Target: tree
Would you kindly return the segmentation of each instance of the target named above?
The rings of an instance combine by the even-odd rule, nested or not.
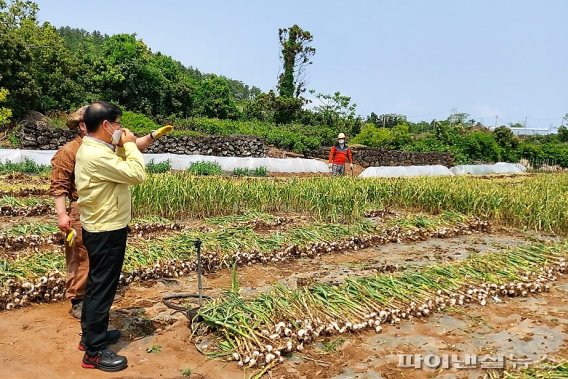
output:
[[[13,0],[9,4],[4,0],[0,0],[0,24],[6,27],[14,29],[20,27],[22,23],[28,20],[35,21],[39,8],[33,1]]]
[[[231,93],[228,81],[224,78],[212,75],[198,83],[196,91],[195,100],[196,107],[195,111],[196,115],[222,119],[236,119],[238,112],[234,100]]]
[[[361,117],[356,116],[356,104],[351,102],[351,97],[343,95],[338,91],[332,94],[325,94],[319,93],[315,95],[318,103],[312,110],[304,110],[298,121],[304,124],[311,125],[315,127],[327,126],[336,133],[342,132],[352,137],[359,133],[364,122]],[[310,93],[315,94],[315,91],[311,90]]]
[[[447,120],[450,124],[451,125],[461,125],[466,124],[466,120],[471,116],[467,113],[454,113],[449,116]],[[471,124],[475,123],[475,120],[471,119],[470,120]]]
[[[80,74],[79,63],[64,45],[63,40],[54,27],[47,23],[39,25],[36,19],[37,5],[29,1],[14,0],[9,4],[4,1],[0,1],[0,87],[4,87],[10,91],[8,102],[9,107],[13,110],[15,117],[19,117],[30,109],[41,111],[48,111],[56,109],[68,109],[84,97],[84,88],[78,81]]]
[[[0,0],[0,86],[10,91],[10,96],[7,101],[7,105],[13,112],[15,117],[19,117],[29,109],[34,107],[40,96],[40,89],[33,75],[31,64],[33,59],[30,46],[22,37],[18,30],[25,21],[34,23],[37,11],[37,6],[31,2],[13,1],[9,4],[5,0]]]
[[[273,90],[266,93],[261,93],[255,97],[255,99],[247,104],[244,111],[245,118],[250,119],[255,119],[263,121],[273,122],[279,124],[285,124],[290,123],[298,118],[303,105],[306,103],[306,99],[301,98],[277,96]]]
[[[322,115],[327,122],[329,126],[333,126],[339,119],[349,120],[353,120],[355,117],[356,104],[351,103],[351,97],[343,95],[338,91],[333,94],[326,94],[318,93],[316,96],[320,104],[313,109]],[[315,91],[309,91],[314,95]]]
[[[63,39],[54,27],[47,22],[40,25],[29,20],[21,24],[18,33],[30,46],[32,58],[30,70],[40,89],[40,95],[34,109],[43,112],[54,110],[67,110],[80,103],[85,96],[85,89],[81,82],[81,76],[80,63],[77,59],[66,47]]]
[[[491,134],[483,131],[475,131],[464,136],[461,144],[466,155],[472,160],[476,162],[498,162],[501,158],[501,149]]]
[[[254,86],[250,87],[241,81],[231,79],[223,77],[228,82],[232,95],[236,101],[248,101],[252,100],[262,92],[258,87]]]
[[[239,109],[260,95],[260,89],[229,78],[205,75],[194,68],[185,66],[166,55],[155,53],[133,34],[104,35],[97,31],[93,32],[67,27],[57,29],[48,23],[39,24],[36,18],[38,7],[32,1],[16,0],[0,0],[0,87],[9,91],[5,106],[13,112],[13,118],[19,118],[31,109],[42,112],[65,111],[94,100],[105,100],[117,103],[126,109],[154,117],[158,121],[171,117],[188,117],[192,115],[225,118],[235,118],[239,116]],[[273,114],[270,121],[289,122],[299,115],[305,99],[290,96],[271,100]],[[288,48],[293,48],[294,37],[300,45],[292,68],[301,73],[306,62],[300,57],[308,57],[311,49],[305,45],[309,33],[290,28],[290,38],[285,40]],[[303,84],[302,80],[293,91],[302,92]]]
[[[283,28],[279,29],[279,39],[281,47],[281,58],[283,62],[283,72],[279,75],[278,85],[279,95],[283,97],[299,97],[305,90],[305,82],[304,73],[308,65],[312,64],[311,59],[317,50],[309,45],[313,40],[313,36],[309,31],[305,31],[296,24],[289,28]]]
[[[560,126],[558,129],[558,139],[562,142],[568,142],[568,128],[565,126]]]
[[[518,141],[511,130],[511,129],[503,125],[496,128],[493,132],[494,137],[496,141],[501,147],[506,148],[516,148]]]
[[[11,109],[3,107],[0,106],[0,127],[4,126],[4,125],[8,124],[12,116],[12,112]],[[0,89],[0,104],[4,103],[5,102],[8,95],[9,95],[9,91],[5,89],[1,88]]]
[[[432,123],[435,135],[438,140],[445,144],[450,145],[458,144],[460,140],[461,136],[463,132],[463,128],[454,126],[450,126],[449,121],[441,121],[441,122],[434,120]]]
[[[405,115],[392,113],[390,114],[382,114],[378,117],[373,111],[370,116],[367,118],[367,122],[373,122],[377,127],[392,128],[398,125],[403,124],[407,124],[407,119]]]

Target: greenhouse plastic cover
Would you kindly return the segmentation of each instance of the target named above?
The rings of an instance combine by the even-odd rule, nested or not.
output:
[[[242,157],[223,157],[199,155],[155,154],[143,154],[146,164],[152,160],[156,163],[170,160],[173,169],[179,170],[188,168],[192,163],[201,161],[216,162],[220,165],[222,170],[227,171],[232,171],[236,168],[244,168],[253,169],[261,167],[265,167],[268,172],[287,172],[291,173],[314,172],[321,172],[325,173],[329,172],[327,164],[319,160],[298,158],[264,158]],[[41,165],[50,165],[50,161],[56,151],[52,150],[31,150],[9,149],[0,149],[0,161],[4,162],[8,160],[15,163],[22,162],[27,158]]]
[[[406,177],[429,176],[449,176],[454,174],[447,167],[440,165],[428,165],[426,166],[392,166],[370,167],[364,170],[358,177]]]
[[[430,176],[465,175],[481,175],[504,174],[520,174],[526,172],[526,167],[517,163],[511,163],[499,162],[494,164],[478,165],[459,165],[450,169],[441,165],[413,166],[392,166],[370,167],[364,170],[359,176],[362,177],[407,177]]]
[[[455,175],[463,175],[467,174],[474,175],[481,175],[504,174],[520,174],[526,172],[526,167],[518,163],[514,164],[514,163],[499,162],[491,165],[490,164],[482,165],[459,165],[452,168],[449,170]]]

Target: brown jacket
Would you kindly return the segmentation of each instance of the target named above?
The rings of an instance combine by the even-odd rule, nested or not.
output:
[[[76,138],[62,146],[53,157],[51,161],[52,168],[51,175],[51,183],[49,191],[50,195],[54,197],[66,196],[71,202],[77,201],[78,197],[75,185],[75,178],[74,171],[77,152],[82,142],[82,137],[78,136]]]

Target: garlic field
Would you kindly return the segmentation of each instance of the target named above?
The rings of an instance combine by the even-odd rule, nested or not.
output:
[[[359,377],[410,378],[439,377],[441,368],[401,367],[398,355],[435,353],[508,354],[554,357],[556,364],[546,367],[536,365],[518,370],[507,367],[444,368],[451,377],[565,377],[568,335],[561,326],[568,318],[567,292],[568,174],[525,175],[513,177],[449,177],[402,179],[197,177],[184,173],[151,174],[145,183],[133,188],[133,217],[120,284],[121,299],[115,301],[111,323],[121,317],[145,320],[150,329],[144,333],[132,332],[131,342],[122,346],[126,354],[140,355],[140,362],[124,372],[127,377],[154,376],[144,369],[144,359],[159,359],[132,349],[143,341],[161,340],[173,353],[165,372],[172,377],[187,365],[197,364],[194,377]],[[64,236],[57,230],[52,199],[48,195],[49,177],[16,173],[0,176],[0,324],[6,326],[50,309],[64,309],[65,259],[63,251]],[[204,292],[209,298],[196,310],[196,301],[176,303],[192,312],[176,312],[160,304],[163,297],[171,293],[197,293],[195,239],[202,241],[201,251]],[[26,340],[21,346],[33,346],[34,330],[19,335],[6,327],[8,342],[0,340],[0,352],[12,365],[24,365],[24,361],[3,343]],[[59,375],[69,370],[63,359],[51,374]],[[484,328],[471,327],[474,314],[484,320]],[[74,328],[78,328],[63,310],[59,317]],[[548,341],[530,344],[540,334],[549,336]],[[501,339],[514,341],[506,346]]]

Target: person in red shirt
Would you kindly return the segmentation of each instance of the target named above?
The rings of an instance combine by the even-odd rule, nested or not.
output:
[[[344,175],[345,171],[345,163],[348,158],[350,165],[350,169],[353,170],[353,163],[352,154],[350,148],[346,146],[345,140],[346,138],[344,133],[339,133],[337,139],[337,143],[331,148],[329,156],[329,166],[332,172],[332,176],[340,176]]]

